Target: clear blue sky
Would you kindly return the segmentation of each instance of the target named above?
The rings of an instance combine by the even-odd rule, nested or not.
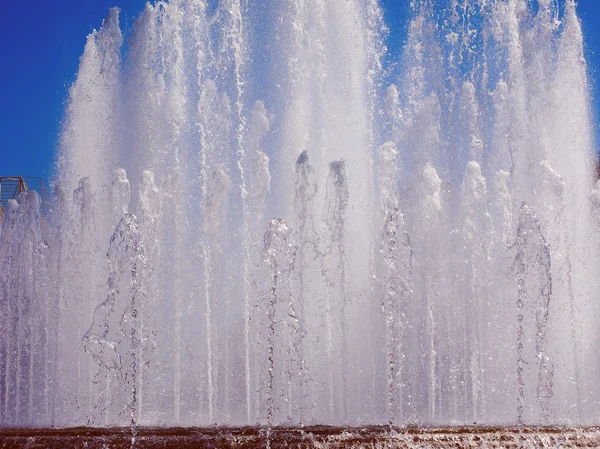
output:
[[[111,6],[118,6],[122,8],[121,20],[125,28],[130,28],[133,19],[144,8],[145,0],[4,0],[0,18],[0,84],[2,93],[0,97],[0,175],[13,175],[17,173],[30,176],[50,176],[55,147],[68,87],[74,79],[87,34],[99,27]],[[600,83],[595,81],[600,75],[600,0],[579,0],[579,11],[583,21],[586,40],[586,52],[592,79],[595,86],[596,110],[600,110]],[[392,53],[398,54],[404,38],[406,20],[400,17],[399,10],[405,10],[409,0],[380,0],[386,14],[386,22],[392,31],[388,44]],[[597,118],[596,127],[600,137],[600,126]]]

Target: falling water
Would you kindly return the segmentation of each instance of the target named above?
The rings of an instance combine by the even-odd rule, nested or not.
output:
[[[479,0],[413,1],[407,13],[407,39],[401,56],[385,50],[387,12],[374,0],[351,2],[343,0],[264,2],[229,0],[173,0],[146,5],[126,40],[120,30],[118,9],[111,10],[101,29],[88,36],[76,81],[71,88],[57,160],[54,194],[42,212],[37,194],[28,191],[9,203],[0,235],[0,426],[111,426],[312,425],[580,425],[597,424],[600,407],[599,311],[600,186],[594,186],[592,128],[582,33],[574,1]]]

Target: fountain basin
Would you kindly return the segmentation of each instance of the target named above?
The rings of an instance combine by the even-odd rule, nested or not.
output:
[[[168,428],[142,427],[135,429],[135,441],[132,445],[132,428],[87,428],[83,427],[60,429],[44,428],[6,429],[0,430],[0,448],[108,448],[112,449],[136,447],[143,448],[259,448],[267,447],[334,448],[390,447],[399,448],[466,448],[475,447],[498,448],[533,448],[548,447],[573,448],[596,447],[600,439],[600,427],[574,428],[548,427],[452,427],[430,428],[397,428],[391,431],[383,426],[349,427],[314,426],[305,428],[295,427],[276,427],[269,429],[261,427]]]

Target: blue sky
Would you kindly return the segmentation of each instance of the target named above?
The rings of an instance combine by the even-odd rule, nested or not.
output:
[[[0,17],[0,53],[1,57],[0,84],[2,91],[0,99],[0,175],[50,176],[55,148],[68,87],[73,82],[86,37],[93,29],[99,27],[111,6],[122,7],[121,20],[126,30],[144,6],[146,0],[5,0]],[[600,77],[600,0],[579,0],[579,12],[582,19],[586,38],[586,54],[594,87],[595,109],[600,110],[600,83],[594,80]],[[403,41],[406,21],[398,11],[404,10],[409,0],[380,0],[385,12],[386,22],[392,31],[389,38],[388,46],[393,53],[398,53]],[[600,129],[598,118],[595,124],[599,137]]]

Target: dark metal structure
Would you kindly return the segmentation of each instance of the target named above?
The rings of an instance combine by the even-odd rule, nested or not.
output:
[[[46,197],[47,191],[46,187],[41,177],[24,177],[20,175],[16,176],[0,176],[0,223],[4,216],[4,211],[8,204],[8,201],[17,197],[18,195],[27,190],[35,190],[43,201]]]

